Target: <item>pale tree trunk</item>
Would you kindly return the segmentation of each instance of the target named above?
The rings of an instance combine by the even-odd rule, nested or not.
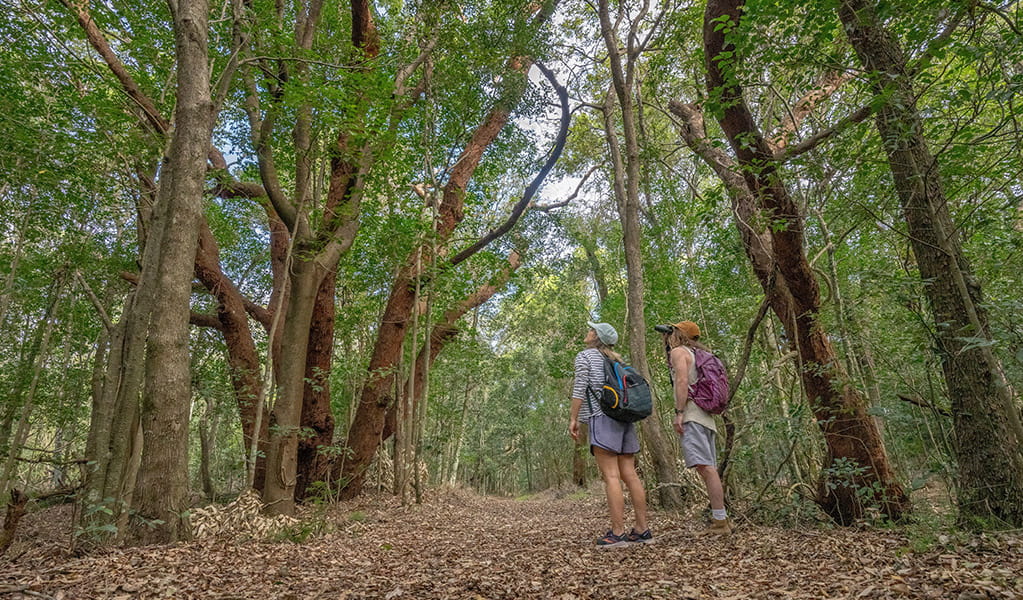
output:
[[[133,537],[141,543],[163,543],[175,541],[189,536],[186,512],[188,485],[188,431],[191,394],[189,340],[190,297],[198,239],[207,158],[210,148],[214,114],[211,96],[207,46],[209,6],[206,0],[181,0],[170,4],[174,22],[177,63],[177,83],[174,129],[161,171],[152,235],[160,237],[158,243],[147,245],[146,252],[158,251],[154,270],[140,273],[140,290],[149,285],[155,292],[148,328],[145,377],[140,416],[143,439],[143,450],[136,490]]]
[[[414,411],[412,403],[418,388],[417,371],[418,362],[415,356],[419,341],[419,318],[422,311],[420,298],[422,278],[417,278],[414,284],[413,308],[411,318],[410,342],[408,350],[409,359],[402,358],[405,363],[407,359],[409,375],[404,378],[404,384],[399,389],[396,401],[392,407],[395,414],[393,419],[395,440],[394,453],[394,492],[400,499],[403,506],[408,504],[409,479],[415,467],[413,456],[413,443]],[[420,246],[416,258],[416,271],[422,273],[422,246]],[[397,370],[402,371],[402,365],[399,364]]]
[[[292,264],[289,302],[285,316],[282,340],[282,354],[280,358],[280,377],[277,396],[270,418],[271,435],[267,461],[267,472],[263,490],[263,499],[270,514],[293,514],[295,507],[295,488],[297,481],[298,441],[300,431],[302,402],[305,383],[306,359],[310,330],[316,297],[323,274],[314,261],[295,258]]]
[[[25,360],[30,376],[27,388],[22,399],[22,389],[16,390],[14,406],[21,405],[21,412],[13,438],[7,448],[7,454],[0,477],[0,498],[5,498],[14,474],[17,460],[28,437],[30,426],[30,418],[36,404],[36,393],[44,365],[48,357],[50,343],[56,320],[56,314],[59,309],[62,294],[63,276],[59,274],[50,289],[50,299],[42,321],[39,325],[38,334]]]
[[[121,381],[131,378],[138,382],[138,368],[122,373],[122,367],[129,366],[125,362],[127,315],[117,323],[105,329],[97,344],[94,361],[92,393],[92,406],[89,430],[84,457],[87,465],[81,504],[81,514],[90,516],[83,519],[87,529],[111,525],[117,521],[122,507],[121,503],[112,503],[106,498],[120,498],[121,485],[130,441],[135,439],[122,425],[134,421],[138,402],[118,404],[124,395],[119,393]],[[101,504],[106,505],[113,514],[92,510]],[[126,311],[133,302],[135,294],[131,293],[124,303]]]
[[[590,460],[589,455],[589,434],[587,422],[579,422],[580,434],[573,444],[572,480],[578,487],[585,487]],[[594,242],[580,235],[579,244],[583,249],[592,273],[599,306],[603,306],[608,294],[606,278],[602,267],[595,251]],[[566,380],[564,384],[565,390],[563,396],[570,397],[572,384],[571,380]]]
[[[206,397],[204,411],[200,423],[200,479],[206,499],[210,502],[215,501],[216,494],[211,473],[212,453],[217,431],[218,418],[216,414],[211,415],[214,411],[213,397]]]
[[[761,210],[768,212],[775,222],[783,222],[785,227],[770,227],[771,272],[756,270],[774,311],[780,319],[800,358],[800,376],[811,408],[824,435],[828,451],[818,488],[818,503],[837,523],[848,524],[863,516],[868,505],[876,505],[889,518],[899,518],[908,506],[908,498],[896,480],[875,423],[867,413],[863,396],[851,387],[819,318],[821,292],[805,254],[803,234],[803,218],[780,178],[774,151],[756,125],[742,95],[742,89],[734,76],[725,73],[724,66],[734,64],[734,59],[723,60],[723,56],[734,56],[735,47],[727,39],[720,20],[725,19],[735,27],[740,22],[741,0],[711,0],[707,5],[704,23],[704,37],[708,93],[723,104],[723,113],[719,121],[737,158],[744,183]],[[773,283],[779,278],[785,282],[781,291]]]
[[[429,393],[429,369],[445,346],[456,338],[460,330],[456,323],[471,310],[476,309],[491,298],[507,284],[515,270],[521,265],[521,258],[517,252],[512,252],[508,258],[508,265],[493,277],[491,281],[481,286],[453,307],[444,312],[440,320],[434,324],[427,323],[428,340],[418,347],[410,376],[406,380],[402,389],[407,391],[389,410],[381,436],[384,442],[393,434],[403,434],[407,436],[412,433],[411,446],[415,454],[420,440],[425,418],[425,401]],[[462,407],[462,420],[458,427],[454,472],[457,471],[457,456],[460,451],[462,434],[468,405],[471,383],[467,378]],[[417,484],[417,503],[421,501],[422,486]],[[416,457],[410,463],[418,464],[420,458]],[[414,466],[413,477],[418,473],[418,466]],[[399,412],[405,415],[405,423],[399,416]],[[395,465],[396,476],[398,472],[398,461]]]
[[[874,3],[867,0],[842,0],[838,13],[848,37],[867,72],[874,92],[887,98],[876,117],[876,126],[886,153],[907,225],[911,243],[935,323],[936,339],[953,412],[959,479],[958,501],[961,523],[971,527],[998,525],[1023,526],[1023,429],[1017,404],[1006,382],[999,359],[995,357],[980,283],[975,277],[961,247],[958,230],[952,220],[937,163],[924,136],[922,117],[917,107],[913,79],[904,53],[878,17]]]
[[[869,351],[866,340],[867,336],[853,308],[844,298],[835,257],[836,249],[836,240],[829,227],[823,213],[819,210],[814,210],[824,238],[826,255],[828,259],[828,279],[837,319],[842,348],[845,358],[846,369],[848,373],[857,375],[862,387],[866,390],[872,404],[876,404],[882,400],[872,362],[864,355]],[[883,422],[877,419],[879,428],[883,428]]]
[[[71,389],[74,385],[74,395],[77,396],[80,389],[71,378],[64,377],[62,381],[58,395],[57,414],[61,416],[55,428],[53,448],[53,455],[54,463],[51,469],[51,486],[55,489],[63,489],[68,487],[68,475],[64,468],[71,463],[72,443],[75,438],[75,426],[78,420],[65,418],[69,396],[73,394]],[[69,366],[73,364],[72,351],[72,340],[70,336],[65,338],[65,342],[61,359],[59,364]],[[71,402],[76,406],[80,404],[79,397],[73,398]]]
[[[118,527],[123,526],[134,485],[141,448],[141,437],[138,422],[138,389],[142,380],[141,360],[137,356],[142,345],[144,338],[138,327],[131,336],[127,324],[133,317],[132,307],[136,304],[137,290],[125,298],[122,318],[115,324],[110,319],[105,308],[113,294],[109,287],[104,301],[97,297],[83,277],[76,273],[79,283],[93,304],[104,325],[104,331],[97,341],[92,380],[92,407],[85,453],[86,465],[84,487],[80,499],[83,530],[94,532],[94,539],[111,538]],[[101,506],[107,510],[95,510]]]
[[[270,319],[265,310],[245,301],[233,284],[222,272],[218,263],[217,247],[207,224],[202,221],[200,248],[195,260],[196,276],[219,301],[218,314],[219,325],[212,325],[224,334],[245,439],[247,444],[252,437],[254,403],[252,381],[258,365],[245,314],[239,307],[250,309],[255,318],[265,323]],[[139,126],[148,135],[155,134],[167,140],[172,129],[170,121],[166,120],[133,79],[89,14],[87,4],[61,0],[74,13],[90,44],[103,59],[126,93],[134,101],[133,108]],[[216,148],[211,147],[207,157],[215,180],[214,193],[221,197],[259,198],[267,194],[259,184],[236,181],[229,176],[227,162]],[[238,64],[237,57],[247,38],[239,24],[245,17],[240,0],[233,0],[234,38],[233,56],[220,78],[218,100],[222,101]],[[143,201],[138,222],[140,246],[144,246],[150,224],[153,200],[149,198],[156,187],[151,177],[140,169],[136,169]],[[282,287],[280,274],[277,270],[280,239],[278,224],[272,209],[268,209],[271,223],[271,260],[274,267],[274,290],[271,294],[271,305]],[[261,450],[266,448],[266,429],[264,425],[259,436]],[[264,462],[261,458],[256,472],[258,481],[262,480]],[[102,385],[97,385],[94,391],[94,401],[102,396]],[[202,321],[198,325],[211,326],[210,322]],[[110,331],[113,326],[105,316]],[[120,410],[114,410],[117,415],[125,414]],[[102,401],[97,407],[105,410]],[[123,435],[114,437],[123,441]],[[280,346],[275,339],[274,348]]]
[[[272,116],[266,122],[259,119],[256,86],[250,77],[250,101],[248,109],[262,179],[275,210],[292,231],[295,252],[290,275],[290,296],[282,329],[282,348],[287,349],[279,361],[278,391],[271,418],[271,434],[263,496],[269,513],[290,514],[295,510],[296,489],[299,484],[299,430],[308,423],[316,433],[316,438],[303,448],[302,489],[323,473],[317,446],[333,437],[333,418],[329,410],[329,391],[315,392],[304,385],[307,373],[323,378],[329,369],[333,332],[334,284],[327,284],[342,256],[350,249],[359,226],[358,217],[367,176],[375,162],[380,141],[372,138],[355,147],[356,134],[360,126],[338,133],[331,155],[328,190],[320,229],[311,226],[311,164],[308,157],[312,145],[311,106],[301,107],[293,135],[300,158],[296,170],[297,188],[293,202],[281,193],[271,150],[265,132],[273,130]],[[380,52],[370,4],[367,0],[352,0],[352,44],[357,53],[352,66],[369,71],[375,68],[371,62]],[[309,50],[314,40],[322,3],[310,2],[307,13],[295,27],[299,48]],[[410,103],[404,84],[416,66],[402,66],[394,85],[394,98],[401,100],[392,111],[389,129],[393,133]],[[292,77],[305,75],[303,66]],[[359,93],[356,102],[366,100]]]
[[[614,190],[623,231],[627,274],[627,304],[626,327],[632,366],[649,380],[650,372],[647,356],[644,305],[644,276],[641,229],[639,222],[639,204],[640,164],[638,135],[634,102],[634,76],[637,59],[642,51],[635,27],[642,19],[642,15],[634,17],[627,41],[624,61],[620,53],[616,30],[611,25],[607,0],[599,0],[598,9],[602,34],[608,54],[612,78],[612,84],[603,107],[604,127],[613,167]],[[650,417],[642,421],[641,428],[646,448],[657,476],[660,504],[669,510],[684,507],[674,447],[665,438],[660,412],[655,410]],[[617,96],[625,142],[625,158],[622,157],[614,119],[614,100]],[[647,12],[648,3],[643,3],[642,14]]]
[[[446,480],[449,486],[455,486],[457,479],[461,452],[464,441],[466,424],[468,419],[469,411],[470,394],[474,388],[471,377],[465,377],[461,408],[455,434]],[[475,331],[478,324],[479,309],[478,308],[473,309],[472,326],[472,330]]]

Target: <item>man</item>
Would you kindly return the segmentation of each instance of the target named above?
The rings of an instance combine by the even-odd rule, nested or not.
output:
[[[654,328],[663,335],[673,387],[675,417],[673,421],[674,428],[680,437],[687,468],[694,468],[705,484],[712,509],[711,525],[702,534],[728,535],[733,531],[725,509],[723,487],[717,470],[716,427],[713,417],[690,399],[689,394],[698,377],[694,348],[709,352],[699,341],[700,329],[693,321],[683,321],[675,324],[659,325]]]

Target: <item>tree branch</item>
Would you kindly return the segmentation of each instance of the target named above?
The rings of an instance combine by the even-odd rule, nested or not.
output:
[[[783,162],[807,152],[818,146],[823,142],[839,134],[852,125],[862,122],[875,113],[878,107],[871,103],[861,108],[840,120],[830,127],[818,132],[801,142],[792,146],[784,147],[774,154],[775,161]]]
[[[789,139],[795,134],[802,123],[813,111],[816,106],[823,100],[829,97],[845,83],[852,79],[851,74],[834,71],[830,71],[824,74],[816,86],[797,101],[794,107],[790,110],[776,133],[770,140],[776,155],[788,146]]]
[[[450,260],[450,266],[454,266],[465,260],[485,247],[491,242],[505,234],[516,224],[549,173],[560,157],[566,143],[570,120],[567,90],[559,84],[555,76],[545,65],[537,61],[535,64],[547,78],[555,89],[561,102],[561,119],[560,128],[552,150],[539,172],[526,188],[521,198],[513,208],[510,215],[502,225],[490,231],[471,246],[463,250]]]
[[[919,407],[927,409],[943,416],[950,417],[952,416],[950,410],[937,406],[921,398],[909,396],[901,393],[900,394],[896,394],[899,399]]]
[[[105,36],[96,24],[87,10],[85,2],[81,0],[60,0],[62,4],[73,12],[76,18],[86,35],[88,42],[100,55],[111,71],[121,84],[125,92],[139,107],[142,111],[144,119],[152,130],[162,135],[166,135],[170,129],[170,122],[163,117],[152,101],[141,89],[128,72],[124,65],[112,50]]]
[[[590,168],[580,181],[571,195],[570,195],[563,201],[545,205],[541,205],[531,204],[532,209],[546,212],[566,206],[578,196],[583,186],[591,175],[599,168],[596,164]]]
[[[102,320],[104,327],[107,331],[111,331],[114,327],[112,321],[108,315],[102,303],[85,280],[79,271],[75,268],[73,276],[80,284]]]

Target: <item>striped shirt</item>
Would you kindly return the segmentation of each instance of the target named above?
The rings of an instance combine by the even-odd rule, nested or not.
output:
[[[604,355],[595,348],[588,348],[578,353],[575,358],[574,365],[574,379],[572,393],[572,398],[581,398],[582,402],[578,418],[579,422],[587,422],[592,416],[603,415],[597,400],[588,398],[592,394],[587,394],[587,387],[592,388],[598,392],[604,384]]]

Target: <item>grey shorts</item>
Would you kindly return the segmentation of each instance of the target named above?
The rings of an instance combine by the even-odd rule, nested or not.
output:
[[[702,465],[707,465],[717,467],[717,455],[715,439],[716,433],[712,430],[698,423],[690,421],[683,424],[684,435],[681,436],[681,443],[683,450],[686,467],[690,468]]]
[[[640,447],[633,423],[620,422],[605,415],[598,415],[590,418],[589,423],[589,439],[592,454],[595,446],[620,455],[637,453]]]

